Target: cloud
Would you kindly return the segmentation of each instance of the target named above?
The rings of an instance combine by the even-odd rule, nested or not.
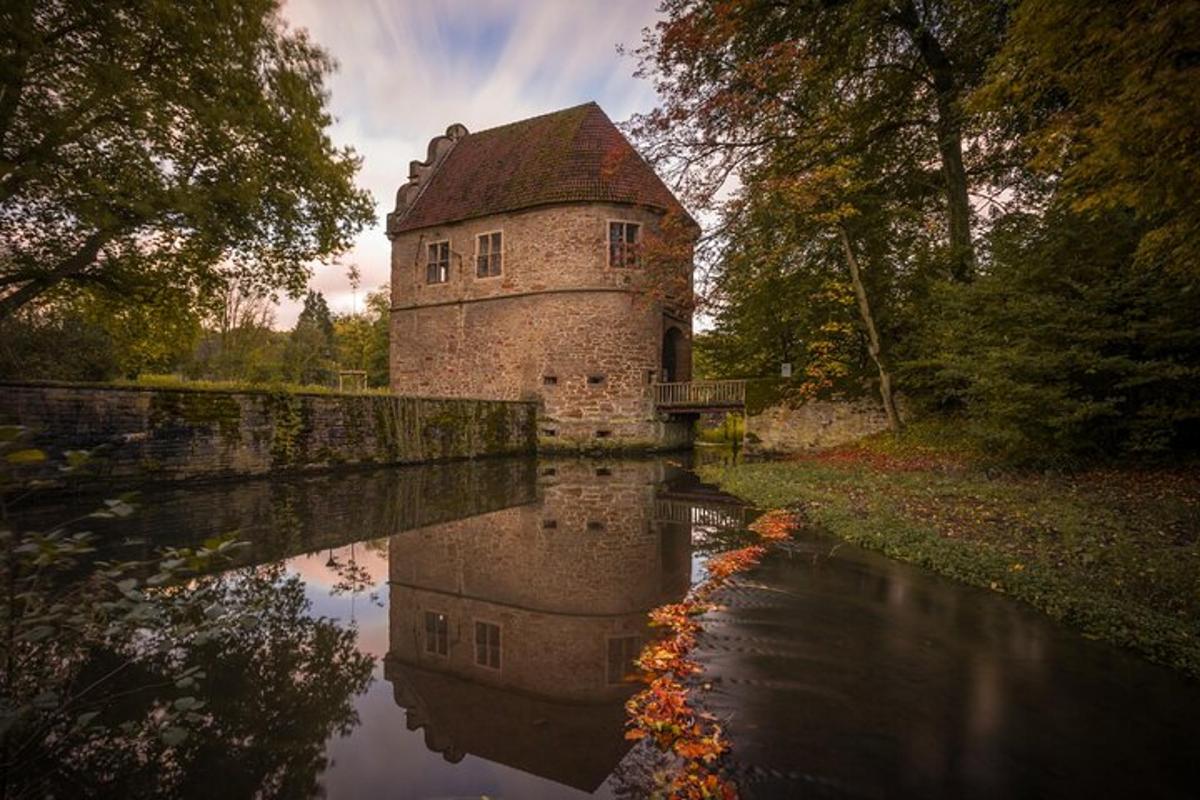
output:
[[[434,0],[334,2],[326,0],[287,0],[282,13],[292,27],[303,28],[339,62],[339,69],[330,81],[334,141],[353,146],[365,160],[357,181],[375,196],[378,223],[360,235],[354,248],[342,261],[360,266],[363,291],[384,284],[389,280],[389,244],[383,234],[384,216],[393,208],[395,191],[406,179],[409,160],[424,157],[427,141],[457,121],[475,131],[595,99],[615,121],[651,108],[655,99],[649,82],[633,78],[634,60],[617,54],[616,45],[637,46],[643,28],[654,23],[656,0]],[[324,293],[334,311],[350,311],[352,294],[343,269],[317,266],[311,286]],[[277,316],[277,326],[291,327],[300,308],[299,302],[284,301]]]

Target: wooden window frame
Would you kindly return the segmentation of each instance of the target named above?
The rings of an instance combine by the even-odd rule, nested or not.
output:
[[[474,662],[476,666],[491,670],[500,671],[504,662],[503,655],[503,626],[499,621],[483,618],[477,618],[473,620],[474,624],[472,634]],[[479,632],[480,626],[495,628],[497,637],[495,646],[496,650],[496,665],[491,664],[490,655],[491,644],[490,639],[483,645],[489,650],[488,656],[484,661],[480,661],[480,651]]]
[[[475,236],[475,278],[480,279],[485,279],[501,277],[503,273],[504,251],[504,233],[502,228],[478,233]],[[481,250],[481,241],[486,238],[490,241],[495,236],[499,236],[499,249],[485,253]],[[487,265],[486,273],[481,273],[481,267],[485,258]]]
[[[430,285],[437,285],[449,283],[452,253],[449,239],[426,242],[425,254],[425,284]],[[445,248],[445,258],[443,261],[440,251],[436,259],[431,256],[435,248],[441,248]],[[435,278],[434,273],[435,268],[441,278]]]
[[[434,656],[441,658],[448,658],[450,641],[449,631],[450,627],[450,615],[441,611],[429,609],[424,609],[422,619],[422,629],[424,633],[424,644],[423,651],[425,655]],[[437,616],[445,622],[444,640],[445,652],[441,652],[438,646],[441,643],[437,626]],[[430,615],[435,616],[435,622],[433,632],[434,637],[433,642],[434,648],[430,649],[430,636],[429,619]]]
[[[607,219],[605,225],[605,233],[606,259],[608,267],[614,269],[634,269],[641,266],[641,246],[643,242],[643,223],[634,220],[624,219]],[[613,228],[616,224],[622,226],[621,239],[619,243],[612,239]],[[631,243],[627,241],[628,232],[630,225],[636,229],[635,240]],[[616,258],[619,246],[620,258]]]

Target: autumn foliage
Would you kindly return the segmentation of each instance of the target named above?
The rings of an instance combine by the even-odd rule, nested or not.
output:
[[[736,787],[722,770],[721,759],[731,748],[716,717],[697,708],[690,699],[694,685],[690,680],[703,670],[690,656],[702,627],[699,616],[715,608],[710,597],[735,575],[750,569],[761,561],[770,546],[789,537],[797,525],[793,514],[777,510],[766,513],[749,527],[763,541],[716,555],[706,563],[706,578],[682,602],[660,606],[649,613],[651,626],[665,630],[666,636],[645,646],[635,663],[646,687],[627,702],[627,740],[649,739],[664,752],[674,755],[673,768],[664,782],[661,796],[672,800],[731,800],[738,796]]]

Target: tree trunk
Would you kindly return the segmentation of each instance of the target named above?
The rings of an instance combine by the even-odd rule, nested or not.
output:
[[[93,264],[101,249],[111,236],[110,232],[101,230],[93,233],[76,252],[47,273],[31,279],[21,287],[0,297],[0,321],[10,317],[19,309],[49,289],[66,279],[79,274]]]
[[[880,394],[890,429],[895,432],[899,431],[902,425],[895,405],[890,372],[885,366],[881,355],[880,340],[861,275],[859,265],[850,243],[845,227],[839,224],[839,232],[857,299],[860,315],[868,334],[868,353],[878,369],[880,380]]]
[[[938,40],[922,22],[913,2],[905,2],[898,8],[892,18],[910,37],[931,77],[936,97],[937,117],[935,129],[945,189],[951,258],[950,271],[956,281],[969,281],[974,277],[976,262],[970,227],[970,209],[967,180],[963,160],[962,128],[959,102],[962,89],[954,65]]]
[[[975,254],[971,236],[970,215],[967,181],[962,152],[962,134],[955,102],[939,95],[937,126],[938,144],[944,181],[948,214],[949,239],[951,251],[951,277],[961,282],[971,281],[975,272]]]

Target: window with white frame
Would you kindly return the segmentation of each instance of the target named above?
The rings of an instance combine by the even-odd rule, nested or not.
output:
[[[501,630],[498,625],[490,623],[477,621],[475,625],[475,656],[476,664],[494,669],[499,669],[501,664]]]
[[[481,278],[501,275],[502,269],[502,232],[491,232],[477,236],[476,256],[477,276]]]
[[[622,268],[639,266],[640,227],[638,223],[619,221],[611,221],[609,225],[608,239],[609,255],[609,266]]]
[[[432,284],[448,282],[450,269],[450,244],[448,240],[438,242],[431,242],[427,245],[426,278],[427,283]]]

